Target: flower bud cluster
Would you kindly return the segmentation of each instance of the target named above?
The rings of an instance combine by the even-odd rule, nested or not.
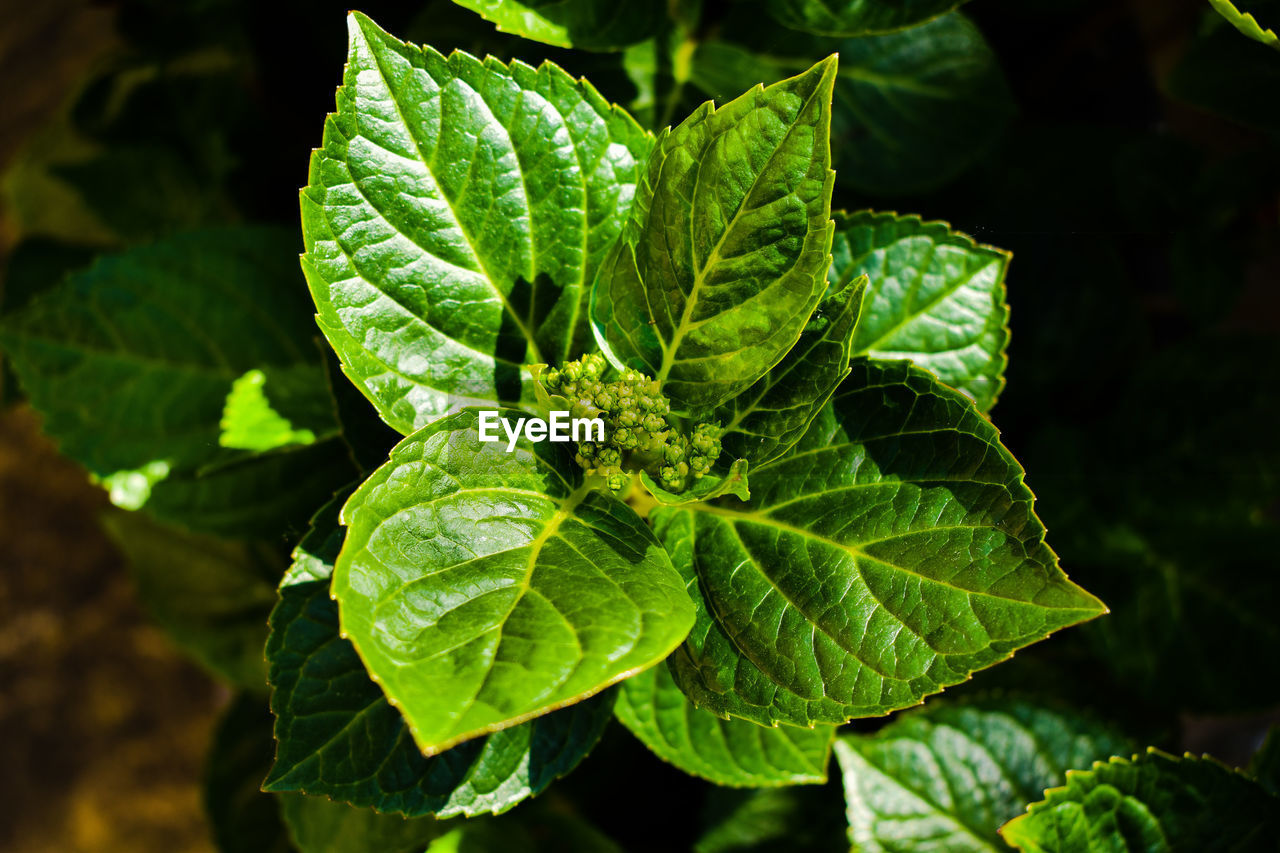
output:
[[[691,482],[709,473],[721,450],[719,426],[709,423],[696,424],[689,435],[684,434],[672,414],[669,401],[661,394],[655,381],[636,370],[627,368],[615,379],[605,381],[608,364],[600,354],[589,354],[558,369],[550,368],[539,378],[545,390],[568,400],[572,417],[601,417],[606,423],[604,442],[580,442],[575,459],[588,473],[602,475],[611,489],[622,489],[629,481],[631,471],[647,470],[665,489],[682,491]]]

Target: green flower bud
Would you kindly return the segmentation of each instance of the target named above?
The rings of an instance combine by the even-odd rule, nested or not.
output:
[[[621,471],[617,471],[608,475],[607,484],[609,489],[616,491],[620,490],[626,487],[629,481],[629,477]]]
[[[664,429],[666,425],[665,420],[660,416],[656,414],[646,414],[642,423],[644,429],[651,433],[657,433]]]

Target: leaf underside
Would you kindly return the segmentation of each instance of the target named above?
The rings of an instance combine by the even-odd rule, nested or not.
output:
[[[349,16],[350,54],[335,113],[326,121],[323,145],[312,156],[309,185],[301,194],[306,272],[322,329],[341,358],[344,370],[390,424],[404,434],[465,403],[517,403],[532,393],[524,364],[561,362],[590,342],[583,301],[602,257],[620,231],[653,139],[619,108],[608,103],[589,85],[548,62],[538,68],[405,45],[382,31],[365,16]]]
[[[856,360],[848,378],[796,448],[753,473],[751,500],[655,509],[649,517],[693,595],[698,614],[693,632],[670,660],[677,683],[697,706],[766,724],[838,723],[910,706],[1054,631],[1103,613],[1103,605],[1067,579],[1047,545],[1019,464],[1000,444],[997,431],[964,397],[908,363]]]

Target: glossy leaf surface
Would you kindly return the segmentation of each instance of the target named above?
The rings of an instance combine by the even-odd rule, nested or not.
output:
[[[448,56],[397,41],[361,14],[349,16],[350,52],[336,112],[326,122],[323,146],[313,155],[309,183],[301,198],[306,254],[303,263],[325,334],[343,361],[344,369],[393,427],[406,434],[463,401],[518,402],[529,388],[525,363],[561,363],[575,341],[589,340],[580,305],[602,257],[621,229],[652,138],[620,109],[607,103],[592,87],[547,62],[536,69],[517,61],[509,65],[456,52]]]
[[[725,456],[742,458],[758,465],[780,456],[798,441],[848,372],[853,333],[864,296],[865,279],[855,277],[838,283],[824,299],[810,318],[800,338],[779,364],[739,396],[720,407],[715,415],[726,431],[721,441]]]
[[[400,709],[424,754],[436,754],[459,742],[508,727],[581,700],[663,659],[686,635],[692,622],[692,605],[664,550],[638,516],[621,501],[581,483],[581,471],[559,444],[521,442],[508,454],[505,444],[479,441],[477,411],[465,410],[418,431],[393,449],[390,460],[364,483],[342,510],[348,536],[334,570],[333,591],[339,602],[342,628],[391,702]]]
[[[830,102],[837,65],[833,56],[791,79],[750,91],[716,110],[706,103],[675,129],[662,135],[648,164],[625,233],[606,260],[592,293],[591,316],[598,342],[616,366],[629,365],[657,379],[677,410],[717,405],[749,386],[782,358],[799,336],[824,290],[831,236]]]
[[[838,219],[830,278],[835,286],[862,274],[870,277],[853,345],[853,354],[885,359],[909,359],[934,373],[939,379],[973,397],[984,412],[991,407],[1004,384],[1009,309],[1005,301],[1005,276],[1010,259],[1009,253],[979,244],[939,222],[923,222],[919,217],[861,211]]]
[[[1231,851],[1237,853],[1271,850],[1280,836],[1280,801],[1250,779],[1212,759],[1187,756],[1179,758],[1152,749],[1131,759],[1119,757],[1068,774],[1065,786],[1045,791],[1045,799],[1030,806],[1027,813],[1007,823],[1000,832],[1007,843],[1027,853],[1091,853],[1095,851],[1187,851]]]
[[[654,510],[650,518],[694,596],[699,615],[690,637],[670,660],[678,684],[697,706],[767,724],[840,723],[909,706],[1061,628],[1100,615],[1104,606],[1065,577],[1047,544],[1020,466],[1000,444],[997,431],[964,397],[907,363],[855,360],[850,377],[792,452],[754,471],[751,502],[724,502]]]
[[[837,740],[836,751],[844,776],[850,840],[857,850],[875,853],[932,848],[950,851],[1006,851],[997,829],[1042,796],[1043,789],[1063,783],[1067,771],[1133,749],[1128,741],[1111,730],[1075,712],[1010,699],[998,698],[951,704],[941,702],[904,715],[873,735],[850,735]]]
[[[1253,13],[1243,11],[1234,3],[1229,0],[1209,0],[1211,6],[1239,31],[1250,38],[1274,48],[1280,49],[1280,38],[1273,29],[1262,26]]]
[[[611,717],[613,691],[426,758],[410,735],[402,714],[390,705],[379,686],[372,682],[352,644],[339,636],[337,604],[329,597],[329,580],[342,540],[336,505],[318,515],[316,524],[298,548],[271,618],[272,633],[267,648],[278,744],[276,761],[263,787],[272,791],[299,791],[409,816],[499,813],[542,791],[557,777],[571,770],[593,747]]]
[[[722,719],[708,711],[694,707],[676,685],[667,666],[661,664],[624,682],[614,711],[631,732],[662,759],[691,774],[718,785],[748,787],[822,783],[826,781],[828,760],[835,735],[835,727],[821,726],[813,730],[789,726],[765,727],[744,720]]]

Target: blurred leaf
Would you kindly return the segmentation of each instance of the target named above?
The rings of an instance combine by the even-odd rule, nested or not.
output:
[[[1164,84],[1170,96],[1239,123],[1274,133],[1280,132],[1280,62],[1275,52],[1262,44],[1241,39],[1237,32],[1224,25],[1207,27],[1194,39],[1183,58],[1173,69]]]
[[[1280,726],[1272,726],[1263,744],[1253,756],[1249,766],[1249,772],[1271,795],[1280,796]]]
[[[1132,750],[1132,743],[1098,723],[1069,711],[1015,699],[994,697],[961,703],[940,702],[904,714],[875,734],[844,736],[837,741],[836,750],[844,775],[850,838],[857,850],[867,853],[934,848],[954,853],[1003,849],[996,830],[1052,786],[1064,782],[1068,770]]]
[[[831,746],[836,728],[821,725],[812,730],[788,726],[764,727],[741,719],[722,719],[708,711],[696,708],[679,690],[665,664],[660,664],[623,682],[615,713],[627,728],[659,757],[686,772],[722,786],[755,787],[825,783]]]
[[[357,808],[322,797],[311,797],[299,794],[282,794],[280,798],[280,812],[294,844],[301,853],[421,853],[431,841],[449,831],[453,825],[430,818],[407,819],[397,814],[382,814],[366,808]]]
[[[724,41],[708,41],[699,46],[693,62],[693,82],[714,98],[724,99],[762,80],[772,80],[802,71],[817,57],[836,50],[840,54],[832,122],[832,147],[839,185],[878,196],[919,192],[945,183],[969,168],[1000,136],[1014,111],[1011,93],[995,57],[978,29],[960,13],[952,13],[899,33],[845,40],[771,34],[767,39],[748,31],[739,45],[730,41],[740,32],[728,29]]]
[[[1280,626],[1272,616],[1280,609],[1280,589],[1268,571],[1280,549],[1280,525],[1272,513],[1280,498],[1280,445],[1256,424],[1280,422],[1280,358],[1271,339],[1205,335],[1146,359],[1115,392],[1121,401],[1109,416],[1093,420],[1077,431],[1059,429],[1044,435],[1031,455],[1042,502],[1054,523],[1055,540],[1065,563],[1111,606],[1112,614],[1081,631],[1116,678],[1153,703],[1175,709],[1208,712],[1267,707],[1280,700],[1280,659],[1240,654],[1242,648],[1270,648],[1280,643]]]
[[[221,853],[291,853],[295,850],[282,821],[277,797],[259,791],[259,785],[268,768],[274,744],[271,734],[271,717],[263,697],[252,693],[235,696],[218,723],[210,744],[204,779],[204,808],[212,829],[213,839]]]
[[[951,11],[963,4],[967,0],[768,0],[768,9],[775,19],[788,27],[820,35],[844,37],[879,34],[913,27]]]
[[[234,381],[227,397],[220,425],[222,431],[218,441],[224,447],[262,452],[293,444],[312,444],[316,436],[309,430],[294,430],[292,424],[272,408],[265,391],[266,376],[261,370],[253,369]]]
[[[294,268],[294,237],[286,231],[242,228],[196,232],[102,259],[33,298],[19,310],[4,315],[0,335],[28,394],[63,451],[100,477],[161,458],[176,470],[188,470],[229,456],[218,448],[219,420],[232,383],[249,370],[260,369],[273,381],[275,408],[299,426],[332,436],[337,428],[323,374],[320,351],[309,343],[314,334],[299,276]]]
[[[1005,841],[1026,853],[1090,853],[1094,851],[1161,851],[1197,853],[1204,851],[1272,851],[1280,834],[1280,801],[1254,782],[1210,758],[1176,757],[1152,749],[1131,759],[1119,757],[1068,774],[1065,786],[1046,790],[1044,800],[1031,805],[1026,814],[1012,820],[1000,830]]]
[[[1264,28],[1253,14],[1241,11],[1231,0],[1209,0],[1211,6],[1229,22],[1236,29],[1250,38],[1274,48],[1280,49],[1280,37],[1270,28]]]
[[[819,787],[792,787],[749,790],[713,789],[708,793],[704,832],[693,847],[695,853],[846,853],[849,849],[839,784],[833,782]]]
[[[107,483],[120,472],[138,472],[162,462],[169,474],[152,491],[147,510],[193,528],[236,535],[279,534],[281,527],[305,522],[318,503],[353,476],[349,460],[330,443],[257,455],[219,446],[223,408],[235,382],[250,371],[261,371],[270,389],[272,408],[297,428],[320,438],[335,437],[338,427],[301,279],[292,263],[297,250],[289,233],[259,227],[193,232],[99,260],[90,268],[73,273],[0,319],[0,335],[28,396],[63,451]],[[240,445],[261,444],[257,437],[241,434]]]
[[[924,222],[918,217],[865,211],[837,218],[832,265],[828,274],[833,286],[865,274],[869,280],[853,341],[852,354],[882,359],[909,359],[975,400],[981,411],[990,410],[1004,385],[1009,310],[1005,300],[1005,276],[1010,260],[1009,253],[983,245],[939,222]]]
[[[266,667],[262,650],[267,638],[267,619],[275,602],[274,586],[284,568],[277,552],[260,544],[225,540],[184,531],[131,512],[110,512],[103,517],[103,526],[127,559],[141,603],[181,649],[219,677],[247,690],[262,691],[266,685]]]
[[[496,25],[499,31],[559,47],[592,50],[617,50],[651,37],[659,27],[665,13],[663,0],[539,0],[453,0],[459,5],[472,10]]]
[[[523,853],[622,853],[623,849],[593,826],[580,818],[550,809],[540,809],[535,805],[501,817],[472,819],[463,822],[432,843],[426,853]]]

